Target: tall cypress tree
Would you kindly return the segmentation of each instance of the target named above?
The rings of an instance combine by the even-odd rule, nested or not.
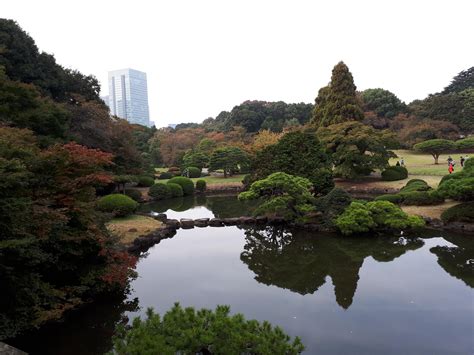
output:
[[[346,65],[341,60],[333,69],[330,85],[321,89],[320,88],[313,113],[312,122],[318,126],[328,126],[332,124],[355,120],[363,120],[363,114],[361,105],[356,96],[356,87],[354,83],[352,75]]]

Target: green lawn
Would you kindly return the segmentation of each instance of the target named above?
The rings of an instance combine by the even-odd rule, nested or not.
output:
[[[242,175],[235,175],[225,178],[223,177],[209,176],[197,178],[190,179],[194,182],[201,179],[206,181],[207,185],[220,184],[231,184],[240,183],[245,175],[241,174]],[[165,179],[161,180],[156,178],[155,182],[158,182],[165,183],[169,180]]]
[[[395,165],[399,158],[403,157],[407,168],[410,175],[420,175],[443,176],[448,174],[448,168],[447,159],[450,154],[444,154],[439,157],[439,165],[434,165],[434,158],[429,154],[419,153],[409,150],[398,150],[394,152],[400,157],[389,160],[391,165]],[[459,158],[462,156],[469,155],[469,153],[455,153],[450,156],[456,161],[455,172],[461,169]]]

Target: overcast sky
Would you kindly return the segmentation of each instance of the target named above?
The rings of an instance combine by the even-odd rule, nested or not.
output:
[[[220,0],[159,1],[83,0],[79,1],[53,0],[1,0],[0,17],[14,19],[33,37],[40,50],[54,54],[60,64],[97,77],[101,82],[103,95],[108,93],[107,71],[128,67],[147,72],[151,119],[161,128],[169,123],[200,122],[249,99],[292,102],[313,102],[319,88],[329,81],[332,67],[341,59],[349,66],[359,90],[380,87],[390,90],[407,102],[441,90],[455,74],[474,65],[474,1],[470,0],[417,0],[332,1]]]

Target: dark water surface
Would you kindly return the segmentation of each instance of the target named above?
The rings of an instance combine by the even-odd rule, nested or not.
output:
[[[7,342],[31,353],[58,354],[100,354],[110,349],[114,325],[125,319],[143,315],[148,306],[163,314],[177,301],[186,306],[214,308],[218,304],[229,304],[233,312],[241,312],[248,318],[267,320],[281,327],[292,336],[299,335],[306,346],[306,354],[467,354],[474,353],[474,237],[428,231],[418,238],[381,237],[377,238],[345,238],[324,234],[268,228],[260,230],[234,227],[210,228],[179,230],[177,235],[154,246],[137,265],[138,278],[131,283],[131,293],[120,298],[97,302],[77,312],[72,312],[64,323],[48,325],[37,331]],[[166,212],[170,218],[227,217],[251,213],[252,206],[240,204],[233,196],[183,199],[141,207],[147,211]]]

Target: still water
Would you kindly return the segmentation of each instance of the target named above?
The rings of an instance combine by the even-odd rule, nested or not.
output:
[[[229,304],[232,312],[241,312],[248,318],[267,320],[281,327],[292,336],[299,335],[306,347],[306,354],[471,354],[474,350],[474,241],[473,236],[428,232],[416,238],[383,237],[377,238],[341,238],[333,235],[271,228],[258,229],[232,227],[212,228],[181,230],[171,239],[164,240],[150,249],[137,265],[138,278],[132,281],[130,293],[116,299],[103,300],[70,315],[62,324],[53,324],[9,342],[31,353],[58,354],[100,354],[110,349],[114,324],[144,314],[148,307],[154,307],[157,312],[164,313],[177,301],[186,306],[214,308],[218,304]],[[171,218],[228,217],[252,213],[252,206],[239,203],[233,196],[183,199],[145,206],[143,210],[165,212]]]

